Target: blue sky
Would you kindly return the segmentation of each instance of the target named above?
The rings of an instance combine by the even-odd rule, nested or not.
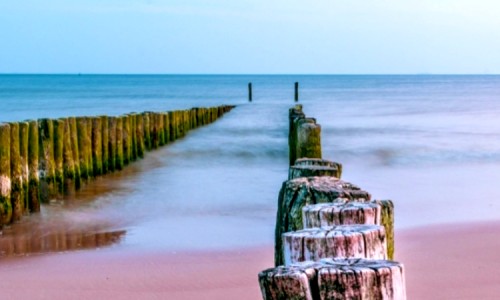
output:
[[[284,73],[333,74],[500,73],[500,0],[316,0],[312,1],[284,0],[212,0],[168,1],[100,0],[0,0],[0,73],[195,73],[280,74]]]

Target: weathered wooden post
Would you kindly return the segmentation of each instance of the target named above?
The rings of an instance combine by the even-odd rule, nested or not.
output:
[[[87,118],[83,117],[79,117],[76,119],[77,127],[77,131],[78,147],[80,174],[81,179],[88,180],[91,176],[90,172],[93,172],[88,164],[88,152],[91,145],[87,145],[87,137],[92,133],[87,131],[88,129],[87,122],[88,122]]]
[[[122,170],[124,165],[124,160],[123,155],[124,157],[123,136],[123,119],[121,116],[116,118],[116,149],[115,164],[115,168],[118,170]]]
[[[252,82],[248,83],[248,101],[251,102],[252,102],[252,83],[250,83]]]
[[[324,203],[305,206],[302,211],[303,217],[302,216],[304,228],[328,227],[340,225],[362,224],[365,225],[381,225],[381,204],[375,201],[370,202],[344,202]]]
[[[151,150],[152,146],[151,141],[151,120],[150,115],[148,112],[144,112],[142,113],[143,117],[143,121],[144,137],[145,150],[147,151]]]
[[[316,261],[323,258],[356,258],[379,259],[387,259],[386,242],[384,227],[377,225],[360,225],[353,224],[349,225],[340,225],[328,227],[314,228],[309,228],[301,230],[284,233],[282,236],[284,252],[284,264],[289,265],[293,263],[305,261]]]
[[[10,126],[11,131],[10,134],[10,165],[11,172],[10,176],[11,180],[11,194],[12,216],[12,222],[20,220],[23,214],[24,209],[24,205],[23,184],[22,186],[23,179],[20,148],[20,128],[19,123],[11,123]]]
[[[289,142],[288,140],[289,148],[289,164],[290,166],[294,165],[297,158],[297,130],[296,121],[300,119],[305,118],[305,115],[302,110],[302,105],[297,105],[289,110]]]
[[[163,120],[164,124],[164,136],[165,144],[169,143],[171,141],[170,132],[170,126],[169,117],[168,113],[164,112],[166,113],[162,113]]]
[[[72,140],[71,120],[68,118],[64,119],[64,123],[63,128],[64,132],[63,137],[63,166],[64,182],[63,192],[65,195],[69,195],[73,194],[76,189],[76,184],[75,157],[73,153]]]
[[[133,113],[129,115],[130,128],[131,144],[131,156],[130,161],[134,161],[137,160],[138,156],[137,149],[137,118],[135,113]]]
[[[109,117],[108,120],[108,137],[109,141],[108,146],[108,168],[111,172],[115,170],[116,170],[116,163],[117,139],[116,135],[117,129],[117,118],[115,117]]]
[[[29,176],[28,153],[29,129],[29,122],[19,122],[20,144],[20,159],[22,179],[23,200],[23,214],[27,214],[29,211],[28,207],[29,196],[28,192],[29,184]]]
[[[297,82],[295,82],[295,91],[294,96],[295,102],[298,102],[299,100],[299,83]]]
[[[145,147],[144,136],[144,119],[143,115],[139,114],[137,114],[136,116],[135,114],[136,120],[136,130],[137,150],[137,157],[142,158],[144,157]]]
[[[0,228],[7,224],[11,223],[12,215],[11,192],[12,185],[11,174],[11,159],[10,155],[11,151],[10,141],[11,135],[11,129],[9,124],[5,123],[0,124]]]
[[[283,265],[282,233],[303,229],[302,208],[307,205],[320,203],[339,202],[344,202],[347,200],[355,200],[361,202],[366,202],[370,200],[371,196],[368,192],[362,190],[355,185],[338,179],[334,177],[302,177],[284,182],[279,194],[275,235],[275,266]]]
[[[55,174],[54,151],[54,140],[53,121],[50,119],[40,119],[38,123],[39,127],[39,142],[40,146],[39,149],[40,153],[39,160],[40,186],[40,201],[43,203],[47,203],[51,198],[55,196]]]
[[[297,159],[306,157],[309,158],[322,158],[321,143],[321,126],[315,122],[315,120],[311,118],[305,118],[297,121],[297,149],[296,151]]]
[[[103,152],[102,128],[101,117],[94,117],[89,119],[92,123],[91,142],[92,152],[93,172],[93,176],[96,177],[104,174],[103,169]]]
[[[124,115],[123,114],[120,118],[122,121],[123,131],[122,129],[122,134],[123,156],[123,162],[124,166],[129,164],[132,153],[131,132],[129,117],[130,116]]]
[[[101,150],[102,162],[102,173],[106,175],[109,171],[109,138],[108,117],[106,116],[102,116],[100,117],[101,129],[102,151]]]
[[[39,166],[39,135],[38,124],[36,120],[30,120],[29,123],[28,157],[29,177],[29,189],[28,187],[29,195],[28,203],[29,211],[32,213],[40,211],[40,191],[39,174],[38,170]]]
[[[63,195],[65,189],[64,180],[64,167],[63,163],[64,159],[64,151],[63,153],[64,145],[64,139],[65,119],[53,119],[54,137],[54,166],[55,172],[54,172],[56,187],[55,191],[57,191],[56,195]]]
[[[157,118],[158,126],[157,124],[158,132],[158,146],[160,146],[160,147],[166,144],[165,140],[164,127],[164,119],[162,113],[157,113]]]
[[[94,176],[93,166],[92,145],[92,136],[93,126],[92,117],[86,117],[87,131],[87,135],[84,137],[86,138],[85,143],[86,147],[85,149],[86,159],[89,171],[89,178],[95,177]]]
[[[330,259],[321,259],[317,262],[307,262],[297,263],[290,266],[282,266],[265,270],[259,273],[259,282],[262,294],[264,300],[303,299],[307,300],[350,299],[367,300],[371,299],[388,300],[406,300],[404,266],[398,262],[383,260],[349,259]]]
[[[78,135],[77,120],[73,117],[68,118],[70,134],[71,152],[72,152],[74,169],[74,187],[77,191],[81,186],[81,182],[80,161],[79,146]]]
[[[323,176],[333,176],[340,179],[342,170],[342,164],[327,160],[311,158],[301,158],[296,160],[295,164],[289,168],[289,178],[287,179],[292,179],[300,177]]]

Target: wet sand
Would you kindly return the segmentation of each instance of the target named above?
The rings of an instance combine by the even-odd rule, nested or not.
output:
[[[116,246],[104,249],[40,255],[18,258],[2,258],[0,265],[0,289],[4,299],[193,299],[260,299],[257,277],[258,272],[272,265],[273,258],[272,245],[252,249],[213,252],[167,253],[138,251],[131,247]],[[408,299],[497,299],[500,291],[500,222],[434,226],[397,232],[397,260],[403,261],[407,269]]]

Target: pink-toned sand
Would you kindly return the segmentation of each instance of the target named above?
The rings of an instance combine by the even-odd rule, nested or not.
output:
[[[214,299],[260,299],[257,277],[259,271],[271,266],[273,260],[272,245],[260,248],[229,251],[198,253],[166,253],[136,252],[130,249],[115,248],[98,250],[36,256],[26,258],[2,259],[0,263],[0,299]],[[406,265],[408,299],[500,299],[500,222],[489,223],[436,226],[406,231],[399,231],[396,236],[397,258]]]

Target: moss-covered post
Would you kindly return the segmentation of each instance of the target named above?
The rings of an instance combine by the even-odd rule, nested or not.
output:
[[[71,152],[72,152],[74,169],[74,187],[77,191],[81,186],[81,181],[80,160],[78,134],[77,120],[73,117],[68,118],[70,134]],[[71,192],[71,189],[67,190]]]
[[[76,118],[77,128],[78,150],[79,158],[80,176],[82,180],[88,180],[91,176],[90,172],[92,171],[88,164],[88,160],[87,151],[88,151],[87,138],[90,133],[88,133],[87,118],[83,117]]]
[[[137,136],[136,134],[137,130],[136,115],[137,114],[133,113],[129,115],[130,129],[131,150],[131,155],[130,160],[134,162],[137,158]]]
[[[42,203],[46,203],[56,195],[55,180],[54,146],[54,140],[53,121],[50,119],[40,119],[38,123],[39,127],[39,163],[40,185],[40,200]]]
[[[29,181],[28,153],[29,129],[29,122],[20,122],[19,125],[20,154],[20,159],[22,179],[23,200],[23,214],[29,213],[28,206],[28,201],[29,197],[28,193]]]
[[[305,118],[297,121],[297,158],[322,158],[321,143],[321,126],[315,123],[315,120],[310,118]]]
[[[170,126],[168,113],[165,112],[163,113],[162,114],[164,129],[164,136],[165,144],[169,143],[170,141]]]
[[[158,148],[159,144],[159,136],[158,132],[159,128],[158,116],[157,113],[151,112],[150,115],[150,128],[151,144],[151,148],[154,149]]]
[[[11,123],[10,126],[11,131],[10,132],[10,149],[11,177],[11,194],[12,216],[12,222],[20,220],[23,214],[24,208],[24,201],[23,190],[22,181],[23,183],[22,174],[22,169],[20,147],[20,140],[19,123]]]
[[[145,148],[144,137],[144,119],[143,115],[139,114],[137,114],[136,116],[135,114],[136,122],[136,131],[137,151],[137,157],[142,158],[144,157]]]
[[[76,185],[75,181],[76,179],[75,164],[73,152],[72,141],[71,121],[69,117],[68,119],[64,119],[63,130],[63,166],[64,182],[63,193],[67,195],[72,195],[76,189]]]
[[[147,151],[151,150],[151,133],[150,135],[151,127],[151,121],[150,114],[147,112],[145,112],[141,115],[143,116],[143,120],[144,138],[145,148]]]
[[[109,144],[109,134],[108,121],[108,117],[106,116],[101,116],[100,119],[101,127],[102,151],[102,173],[106,175],[109,171],[109,154],[108,150]]]
[[[85,144],[86,146],[85,150],[86,159],[89,170],[89,177],[91,178],[94,176],[93,167],[92,144],[92,138],[93,126],[92,117],[86,117],[87,131],[86,139]]]
[[[121,117],[117,117],[116,120],[116,137],[115,168],[117,170],[122,170],[124,165],[124,160],[123,155],[124,157],[123,138],[123,118]]]
[[[102,137],[102,130],[101,119],[102,118],[98,117],[91,118],[92,124],[92,154],[93,170],[93,174],[95,177],[99,176],[103,174],[102,150],[103,146]]]
[[[130,116],[126,115],[124,115],[120,117],[122,119],[123,129],[123,136],[122,134],[123,142],[123,159],[124,165],[128,165],[130,163],[132,154],[132,139],[130,124]]]
[[[54,158],[55,176],[56,190],[58,195],[62,195],[64,192],[64,166],[63,168],[64,154],[63,150],[64,148],[64,130],[66,119],[57,119],[53,120],[54,134]]]
[[[168,111],[170,112],[167,112],[169,121],[169,132],[170,142],[175,141],[176,137],[176,132],[175,125],[174,114],[172,111]]]
[[[158,123],[158,132],[159,146],[162,146],[166,144],[165,137],[164,120],[163,113],[157,113]]]
[[[117,124],[117,118],[115,117],[109,117],[108,120],[108,168],[110,172],[116,170],[116,153],[117,147],[116,143],[117,139],[116,140]]]
[[[28,208],[30,213],[39,212],[40,210],[40,193],[39,170],[39,137],[38,122],[35,120],[31,120],[29,123],[28,151],[29,184],[28,192],[29,190]]]
[[[297,82],[295,82],[295,89],[294,89],[295,91],[294,96],[295,102],[298,102],[299,100],[299,83]]]
[[[11,149],[10,144],[11,130],[9,124],[4,123],[0,125],[0,229],[3,225],[10,224],[12,217],[11,192],[12,185],[11,180],[11,159],[10,155]]]

